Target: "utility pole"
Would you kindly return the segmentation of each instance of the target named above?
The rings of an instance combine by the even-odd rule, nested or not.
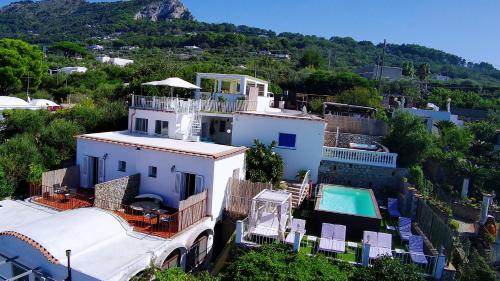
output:
[[[29,72],[28,70],[27,83],[27,88],[26,93],[29,98],[29,91],[30,77]]]
[[[386,44],[386,39],[384,39],[383,50],[381,59],[381,63],[379,67],[379,74],[378,81],[379,83],[378,88],[380,92],[382,79],[382,75],[384,64],[385,57],[387,42]]]

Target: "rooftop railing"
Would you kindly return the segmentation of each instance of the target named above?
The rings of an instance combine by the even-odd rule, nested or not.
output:
[[[335,147],[328,147],[324,146],[323,149],[323,160],[329,160],[339,162],[354,164],[359,164],[384,167],[396,168],[397,153],[393,153],[379,152],[351,149]]]
[[[206,99],[194,100],[192,99],[184,100],[176,98],[164,97],[134,95],[132,98],[132,108],[174,112],[181,113],[192,113],[196,111],[204,112],[223,113],[231,113],[239,111],[254,111],[257,107],[257,101],[239,100],[228,101],[210,100]]]
[[[60,211],[76,209],[81,208],[92,207],[94,203],[94,197],[90,194],[79,193],[78,190],[72,190],[65,187],[60,187],[58,188],[50,186],[30,186],[30,197],[32,202],[38,204],[46,206]]]

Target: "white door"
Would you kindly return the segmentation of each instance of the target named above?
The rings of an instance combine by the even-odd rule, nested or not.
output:
[[[98,161],[98,168],[97,166],[98,173],[98,177],[97,179],[98,183],[102,183],[105,182],[105,160],[103,158],[99,158]]]

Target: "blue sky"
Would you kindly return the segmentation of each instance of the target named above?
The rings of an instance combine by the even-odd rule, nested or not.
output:
[[[500,1],[496,0],[356,0],[193,0],[181,0],[191,11],[198,20],[216,23],[227,22],[269,29],[278,32],[288,31],[323,36],[328,38],[332,36],[350,36],[357,40],[368,40],[378,43],[386,39],[391,43],[415,43],[449,52],[475,62],[486,61],[500,68]],[[0,5],[7,4],[10,0],[0,0]]]

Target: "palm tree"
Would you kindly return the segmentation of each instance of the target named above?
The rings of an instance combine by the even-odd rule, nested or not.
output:
[[[456,165],[457,169],[464,177],[469,179],[469,194],[478,194],[479,192],[480,191],[476,190],[474,185],[479,176],[483,173],[483,168],[477,165],[466,159],[461,158],[457,160]]]
[[[444,130],[456,127],[455,123],[451,122],[453,121],[445,120],[439,120],[441,121],[437,121],[434,125],[439,131],[441,134]]]

